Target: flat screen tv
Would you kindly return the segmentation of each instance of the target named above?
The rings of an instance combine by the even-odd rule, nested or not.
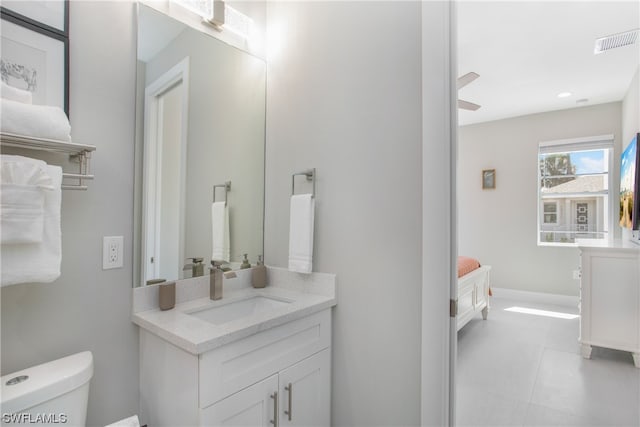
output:
[[[638,149],[638,141],[640,138],[640,133],[637,133],[625,149],[621,156],[621,164],[620,169],[621,173],[620,188],[620,226],[626,228],[637,231],[640,227],[640,153]]]

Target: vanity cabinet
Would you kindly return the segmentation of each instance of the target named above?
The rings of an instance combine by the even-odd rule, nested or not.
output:
[[[330,399],[330,349],[326,349],[290,367],[212,405],[202,411],[202,424],[218,426],[307,426],[329,426]]]
[[[143,422],[153,426],[195,425],[212,426],[240,425],[247,426],[328,426],[330,422],[330,377],[331,309],[327,309],[248,336],[197,355],[192,354],[145,330],[140,330],[140,358],[141,416]]]
[[[606,247],[593,247],[581,246],[580,325],[580,335],[579,340],[583,357],[591,358],[592,345],[631,352],[636,367],[640,368],[640,248],[619,243]]]

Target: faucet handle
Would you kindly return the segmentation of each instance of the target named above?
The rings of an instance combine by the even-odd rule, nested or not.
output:
[[[219,269],[223,270],[225,268],[222,266],[230,264],[226,261],[222,260],[211,260],[211,269]]]
[[[187,261],[191,260],[191,263],[185,264],[182,271],[186,271],[195,267],[196,267],[203,262],[203,258],[199,257],[190,257],[192,258],[187,258]]]

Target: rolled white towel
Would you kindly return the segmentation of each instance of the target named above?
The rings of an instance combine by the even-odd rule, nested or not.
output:
[[[4,82],[1,82],[0,93],[1,98],[27,104],[32,104],[32,92],[24,90],[8,85]]]
[[[0,130],[5,133],[9,133],[19,135],[67,142],[71,142],[71,128],[67,117],[63,110],[58,107],[26,104],[2,98],[1,100],[0,123]]]

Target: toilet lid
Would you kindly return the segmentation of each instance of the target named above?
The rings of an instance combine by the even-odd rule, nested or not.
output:
[[[1,377],[0,412],[5,413],[14,413],[29,408],[78,388],[88,382],[93,374],[93,360],[91,352],[86,351],[6,375]],[[7,384],[11,380],[20,377],[29,377],[12,385]]]

